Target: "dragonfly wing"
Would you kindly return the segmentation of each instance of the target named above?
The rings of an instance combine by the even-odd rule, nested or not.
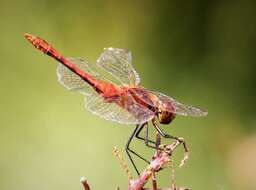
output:
[[[183,104],[175,100],[172,102],[172,106],[173,106],[175,110],[175,114],[187,116],[191,116],[198,117],[205,116],[209,113],[207,111],[200,108],[194,106],[188,105]]]
[[[59,63],[57,69],[57,75],[59,83],[69,90],[76,91],[77,91],[84,94],[92,94],[94,91],[94,89],[81,78],[78,75],[71,71],[66,67],[63,64]],[[96,72],[88,64],[88,63],[81,58],[67,58],[68,60],[77,66],[82,70],[86,72],[99,79],[103,79],[103,77]]]
[[[151,106],[155,108],[158,108],[160,103],[161,104],[165,106],[164,107],[165,110],[178,115],[189,116],[195,116],[199,117],[201,116],[205,116],[209,113],[207,111],[190,105],[186,105],[164,94],[159,92],[141,88],[132,88],[131,90],[133,94],[134,94],[144,102]]]
[[[85,105],[86,109],[95,114],[105,119],[124,124],[129,124],[133,125],[138,124],[142,124],[152,119],[155,115],[155,113],[143,106],[139,104],[134,100],[130,94],[127,94],[124,102],[124,97],[116,97],[111,99],[107,99],[101,96],[101,95],[96,94],[93,96],[86,96]],[[123,106],[119,106],[121,102]]]
[[[138,74],[133,67],[131,63],[131,53],[130,51],[126,49],[112,48],[105,48],[104,51],[97,60],[97,64],[102,67],[107,71],[121,83],[121,84],[126,85],[130,85],[135,86],[139,84],[140,83],[140,79]]]

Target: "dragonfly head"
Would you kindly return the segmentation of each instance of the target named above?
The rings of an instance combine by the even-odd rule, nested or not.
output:
[[[167,124],[171,123],[171,121],[175,118],[175,114],[172,113],[168,111],[160,110],[158,112],[158,118],[160,123],[163,124]]]
[[[171,122],[175,117],[175,116],[174,112],[170,111],[172,110],[172,106],[170,102],[168,101],[161,100],[160,102],[159,100],[158,113],[158,118],[160,123],[163,124],[167,124],[171,123]]]

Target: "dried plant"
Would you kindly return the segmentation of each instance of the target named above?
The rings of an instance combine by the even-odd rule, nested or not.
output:
[[[156,151],[153,157],[151,162],[138,178],[134,179],[133,178],[131,172],[130,172],[126,163],[121,155],[119,151],[116,147],[112,148],[115,155],[119,161],[123,169],[124,169],[128,176],[129,184],[128,190],[189,190],[188,188],[180,187],[176,187],[173,162],[170,158],[176,148],[181,144],[183,145],[185,151],[184,156],[179,166],[183,166],[186,162],[188,158],[188,154],[189,152],[184,140],[181,137],[180,139],[175,141],[174,143],[166,145],[160,145],[159,147]],[[172,179],[171,186],[166,188],[157,188],[156,173],[158,172],[168,164],[170,161],[171,163],[172,175]],[[84,190],[90,190],[89,184],[85,178],[81,178],[81,183],[83,184]],[[151,177],[152,181],[152,188],[144,188],[145,185]]]

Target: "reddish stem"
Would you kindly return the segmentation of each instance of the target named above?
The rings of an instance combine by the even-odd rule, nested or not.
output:
[[[186,146],[184,143],[184,142],[176,140],[173,144],[167,145],[165,145],[163,150],[157,150],[155,154],[151,163],[150,164],[137,179],[133,180],[130,180],[128,190],[139,190],[143,189],[144,186],[151,177],[162,168],[169,162],[169,159],[173,152],[177,147],[179,145],[182,143],[184,145],[185,149],[185,156],[183,160],[182,159],[182,164],[185,163],[186,160],[188,156],[188,151]]]

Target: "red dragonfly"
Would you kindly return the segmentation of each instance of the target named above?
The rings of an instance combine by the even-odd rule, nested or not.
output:
[[[174,119],[176,115],[191,116],[207,116],[207,111],[188,105],[183,104],[170,97],[159,92],[147,89],[140,85],[140,79],[138,74],[133,67],[131,63],[131,53],[128,49],[110,48],[105,48],[103,52],[97,60],[97,65],[111,74],[118,82],[113,82],[108,80],[99,74],[95,70],[90,67],[86,61],[80,58],[67,58],[54,48],[47,42],[39,37],[36,37],[30,34],[25,34],[25,38],[30,42],[38,49],[44,53],[56,59],[59,63],[57,70],[58,82],[69,90],[77,91],[85,95],[86,102],[85,105],[86,109],[95,114],[107,120],[111,120],[119,123],[126,124],[136,125],[126,145],[126,151],[130,159],[138,174],[139,173],[131,157],[130,153],[132,153],[144,160],[148,162],[148,161],[129,148],[130,142],[134,136],[145,141],[146,145],[152,147],[149,143],[155,144],[155,142],[148,139],[148,122],[152,121],[153,125],[158,133],[165,138],[179,139],[178,138],[165,133],[157,124],[157,120],[162,124],[168,124]],[[144,138],[139,135],[144,127],[146,131]]]

